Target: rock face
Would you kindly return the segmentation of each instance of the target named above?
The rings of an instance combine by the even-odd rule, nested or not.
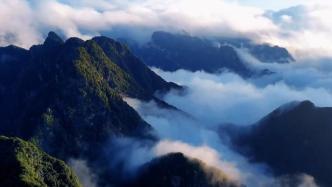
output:
[[[248,76],[252,73],[241,61],[236,52],[232,47],[226,46],[216,47],[212,45],[210,41],[199,38],[186,35],[174,34],[160,31],[153,33],[151,41],[141,47],[136,47],[132,46],[133,52],[143,60],[147,65],[156,67],[168,71],[174,71],[180,69],[184,69],[192,71],[196,71],[203,70],[212,73],[218,72],[222,69],[227,69],[244,76]]]
[[[279,46],[268,44],[257,44],[252,41],[248,39],[238,38],[221,38],[217,40],[219,41],[221,45],[228,45],[233,46],[237,48],[243,48],[247,49],[249,53],[259,60],[264,63],[281,63],[281,64],[294,62],[295,60],[292,56],[287,50],[288,49]]]
[[[332,181],[331,177],[332,169],[332,164],[331,160],[332,154],[332,108],[323,108],[317,107],[309,101],[297,103],[292,103],[281,107],[275,110],[249,129],[241,129],[231,130],[234,142],[246,154],[250,156],[255,161],[265,162],[272,167],[277,174],[292,174],[305,173],[313,176],[318,182],[324,186],[332,186]]]
[[[142,167],[136,180],[135,184],[129,185],[127,186],[140,187],[138,186],[151,187],[156,187],[154,186],[163,187],[226,187],[237,187],[241,186],[229,180],[225,174],[221,171],[215,168],[209,167],[202,162],[198,160],[190,159],[186,157],[181,153],[172,153],[167,155],[157,158],[146,164]]]
[[[54,158],[48,155],[39,149],[34,145],[21,139],[17,138],[11,138],[0,136],[0,182],[0,186],[25,187],[49,186],[58,187],[79,187],[81,186],[77,178],[71,169],[62,161]]]
[[[263,63],[289,63],[295,61],[294,59],[286,49],[278,46],[273,46],[269,44],[256,44],[252,41],[248,39],[234,38],[218,38],[213,40],[204,39],[183,34],[175,34],[159,31],[153,33],[151,41],[141,46],[130,40],[124,40],[131,48],[135,54],[143,60],[143,62],[150,66],[156,67],[168,71],[175,71],[179,69],[185,69],[191,71],[198,71],[203,70],[210,73],[214,73],[224,69],[237,73],[245,77],[256,75],[266,74],[266,72],[257,72],[248,66],[238,55],[234,48],[246,48],[248,52]]]

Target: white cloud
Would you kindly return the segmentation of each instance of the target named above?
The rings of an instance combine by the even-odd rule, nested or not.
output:
[[[80,183],[84,186],[82,187],[95,187],[97,186],[96,181],[96,177],[94,174],[87,165],[86,161],[77,159],[70,159],[69,162],[68,161],[70,167],[72,168],[79,179]]]
[[[298,186],[301,187],[318,187],[318,186],[315,181],[315,179],[311,176],[304,174],[302,175],[299,176],[299,177],[301,181],[300,185]]]
[[[186,116],[179,112],[161,108],[157,106],[155,102],[144,102],[134,99],[125,98],[126,102],[136,109],[145,121],[151,124],[156,131],[159,138],[162,139],[151,149],[155,156],[160,156],[169,153],[176,152],[180,152],[191,158],[199,159],[210,166],[216,167],[223,171],[228,177],[238,182],[251,186],[261,187],[272,182],[273,178],[266,173],[266,166],[258,164],[250,164],[245,157],[242,156],[231,150],[227,145],[227,143],[222,141],[219,136],[217,129],[211,128],[205,123],[195,118],[195,116],[191,117]]]
[[[288,23],[292,23],[293,21],[291,16],[287,15],[282,15],[281,18],[283,21],[284,22]]]
[[[215,150],[207,146],[203,146],[197,147],[178,141],[173,141],[165,140],[160,142],[154,147],[154,151],[158,157],[159,156],[165,155],[171,153],[180,152],[186,155],[190,158],[193,158],[198,159],[202,161],[206,164],[212,167],[216,167],[222,171],[227,175],[229,179],[236,181],[241,181],[240,176],[240,172],[233,163],[225,161],[223,161],[218,152]]]
[[[209,0],[204,2],[196,0],[183,0],[179,1],[175,0],[157,1],[153,0],[135,1],[106,1],[100,0],[93,3],[84,0],[66,1],[47,0],[43,1],[29,0],[15,0],[17,6],[24,6],[25,10],[18,13],[14,10],[16,6],[11,6],[10,0],[6,0],[0,6],[9,10],[14,17],[22,16],[23,19],[14,20],[17,25],[23,24],[27,22],[37,23],[32,26],[33,34],[39,36],[48,29],[53,29],[62,31],[67,37],[72,36],[76,36],[95,35],[103,31],[111,31],[115,27],[125,27],[129,28],[138,27],[145,28],[151,32],[155,30],[185,30],[194,34],[218,34],[223,33],[228,35],[233,34],[245,33],[258,35],[263,32],[273,32],[278,29],[269,19],[264,16],[264,11],[253,7],[242,6],[236,3],[232,3],[218,0]],[[26,47],[34,42],[33,38],[30,40],[23,40],[15,43]],[[7,22],[12,20],[7,16],[2,16],[0,19]],[[2,32],[17,34],[11,30],[5,30]],[[24,32],[18,29],[17,32]],[[2,43],[6,40],[2,39]]]
[[[0,44],[5,45],[11,43],[25,47],[38,43],[49,30],[61,31],[66,37],[75,36],[86,38],[103,33],[112,33],[116,35],[126,34],[141,39],[147,39],[151,33],[156,30],[179,31],[184,30],[194,35],[207,36],[247,36],[258,41],[275,43],[289,48],[297,58],[307,58],[332,57],[331,37],[332,25],[328,18],[331,16],[332,3],[324,1],[304,1],[302,8],[295,7],[277,12],[267,12],[263,9],[251,6],[244,5],[239,1],[215,0],[208,0],[204,1],[196,0],[142,0],[126,1],[113,0],[109,1],[103,0],[94,1],[82,0],[69,1],[65,0],[3,0],[0,6],[0,24],[4,26],[0,27]]]
[[[20,0],[3,0],[0,4],[0,44],[1,46],[5,45],[14,44],[22,46],[27,47],[27,44],[31,44],[37,42],[41,40],[41,37],[38,32],[37,26],[34,21],[34,14],[29,6],[28,2]]]
[[[164,98],[167,102],[205,122],[212,125],[224,123],[247,124],[252,124],[276,108],[288,102],[295,101],[310,100],[319,106],[332,106],[332,100],[331,85],[332,81],[330,72],[323,72],[311,67],[302,66],[295,67],[292,65],[279,65],[275,64],[268,67],[277,73],[267,76],[245,80],[233,73],[224,73],[215,75],[202,72],[192,72],[181,70],[171,73],[153,69],[166,80],[171,81],[188,86],[188,92],[185,96],[170,92]]]
[[[190,72],[182,70],[171,73],[153,69],[166,80],[176,82],[189,87],[186,94],[169,93],[165,95],[164,99],[190,115],[191,117],[186,116],[178,112],[158,107],[153,101],[145,102],[129,98],[125,99],[156,131],[161,140],[153,149],[156,156],[174,152],[181,152],[188,156],[202,160],[208,164],[219,168],[248,186],[272,186],[276,187],[285,186],[294,186],[294,182],[300,187],[316,187],[314,180],[311,176],[304,175],[275,178],[270,175],[266,166],[251,163],[244,157],[230,149],[226,139],[219,139],[218,124],[229,122],[242,125],[252,124],[274,109],[290,101],[310,99],[320,106],[332,106],[331,74],[319,66],[314,68],[301,64],[280,65],[276,64],[258,64],[245,56],[240,55],[255,68],[269,68],[277,73],[263,77],[245,80],[234,74],[225,72],[217,75],[203,72]]]
[[[325,57],[332,58],[332,48],[330,44],[332,41],[330,34],[332,31],[332,24],[328,18],[332,16],[331,9],[332,11],[332,3],[329,1],[320,1],[312,2],[312,1],[300,6],[293,7],[275,12],[269,17],[276,22],[274,23],[279,26],[281,32],[275,35],[270,35],[270,38],[266,38],[266,40],[286,47],[292,51],[294,55],[298,58],[310,58]],[[289,18],[293,18],[291,22],[289,22]],[[285,23],[285,18],[288,20]]]
[[[273,181],[269,186],[274,187],[291,187],[295,186],[300,187],[319,187],[316,183],[314,178],[312,176],[305,174],[297,174],[299,175],[287,176],[283,176]]]

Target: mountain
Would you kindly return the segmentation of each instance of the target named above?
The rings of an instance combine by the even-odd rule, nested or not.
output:
[[[31,143],[18,138],[11,138],[0,136],[0,167],[1,165],[0,174],[0,186],[25,187],[43,186],[64,187],[64,186],[71,187],[79,187],[81,186],[77,178],[71,169],[62,161],[54,158],[48,155],[44,152]]]
[[[242,48],[247,49],[250,54],[259,60],[264,63],[282,63],[280,64],[296,62],[293,56],[284,48],[276,45],[272,45],[267,43],[263,44],[258,44],[248,39],[242,38],[218,38],[219,45],[227,45],[232,46],[238,48]]]
[[[119,39],[128,45],[136,55],[142,59],[147,65],[159,68],[168,71],[175,71],[179,69],[185,69],[191,71],[198,71],[203,70],[212,73],[214,73],[224,69],[237,73],[245,77],[264,74],[268,70],[263,70],[263,72],[257,72],[248,66],[239,56],[235,49],[236,48],[246,48],[248,52],[262,62],[266,63],[270,63],[274,62],[279,63],[289,63],[295,61],[294,59],[286,49],[278,46],[273,46],[269,44],[257,44],[248,39],[234,38],[227,38],[205,39],[184,34],[174,34],[161,31],[157,31],[152,34],[151,41],[142,45],[137,44],[134,40],[126,39]]]
[[[233,141],[243,153],[250,156],[253,161],[264,162],[271,166],[277,174],[292,174],[305,173],[311,175],[323,186],[332,186],[332,181],[331,177],[332,169],[332,164],[331,160],[332,154],[332,108],[324,107],[317,107],[308,100],[303,102],[294,102],[283,106],[277,109],[249,128],[233,128],[229,130],[233,136]]]
[[[132,109],[121,99],[120,94],[124,94],[134,97],[144,97],[148,93],[129,75],[107,57],[100,46],[92,40],[84,41],[77,38],[71,38],[64,42],[54,33],[50,33],[49,36],[42,45],[34,46],[28,51],[29,56],[22,61],[19,65],[8,62],[2,62],[15,66],[25,66],[18,75],[9,75],[8,79],[14,79],[18,76],[17,81],[11,81],[11,84],[3,86],[5,91],[6,99],[2,101],[0,110],[2,125],[0,128],[1,133],[13,136],[18,136],[27,139],[35,137],[40,133],[43,136],[52,135],[46,139],[49,140],[58,135],[64,140],[89,134],[93,135],[95,139],[88,139],[89,142],[107,137],[110,134],[134,134],[139,131],[150,127],[145,123],[133,109]],[[53,134],[57,131],[62,131],[67,133]],[[71,133],[71,137],[63,137],[69,132]],[[91,133],[97,131],[95,135]]]
[[[9,61],[12,62],[20,62],[28,57],[28,51],[22,48],[11,45],[9,46],[0,48],[0,63],[4,63]]]
[[[9,86],[9,84],[17,79],[19,74],[20,74],[22,69],[25,65],[27,63],[24,63],[25,59],[27,59],[29,55],[29,52],[25,49],[14,46],[9,46],[5,47],[0,47],[0,101],[1,103],[1,98],[5,98],[1,95],[5,92],[5,87]]]
[[[110,59],[115,63],[123,70],[128,74],[146,91],[151,95],[157,91],[168,91],[173,88],[176,89],[180,89],[179,86],[173,83],[169,83],[164,80],[152,71],[143,63],[135,56],[131,53],[127,47],[116,41],[112,39],[105,37],[96,37],[91,40],[96,42],[103,50],[109,59]]]
[[[130,53],[126,47],[106,37],[98,37],[85,41],[78,38],[70,38],[64,42],[55,32],[50,32],[44,43],[40,45],[36,45],[27,50],[12,46],[0,48],[0,71],[7,72],[6,74],[1,74],[0,87],[0,134],[6,136],[17,137],[34,142],[49,154],[65,161],[72,158],[87,160],[88,165],[99,176],[98,181],[109,180],[108,170],[103,153],[105,146],[112,138],[120,136],[132,137],[144,139],[155,139],[152,127],[142,119],[135,110],[122,100],[123,95],[145,100],[153,99],[164,105],[168,105],[153,96],[154,92],[180,88],[176,84],[166,82],[148,68]]]
[[[195,159],[190,159],[181,153],[173,153],[157,158],[142,166],[142,167],[136,180],[135,184],[129,185],[133,187],[137,186],[152,187],[189,187],[237,187],[241,186],[227,178],[226,174],[219,170],[215,168],[209,167],[199,160]]]
[[[212,73],[218,72],[222,69],[227,69],[245,76],[249,76],[251,74],[251,70],[244,65],[233,48],[228,46],[215,47],[209,40],[202,39],[197,37],[193,37],[188,35],[174,34],[160,31],[158,32],[154,32],[150,42],[142,46],[134,45],[130,45],[134,53],[143,60],[143,62],[150,66],[156,67],[168,71],[175,71],[179,69],[184,69],[192,71],[196,71],[203,70]]]

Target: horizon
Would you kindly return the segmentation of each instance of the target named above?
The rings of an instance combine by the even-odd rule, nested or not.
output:
[[[170,0],[160,2],[151,0],[120,1],[116,0],[100,0],[91,2],[86,0],[48,0],[44,1],[28,0],[5,0],[0,6],[0,23],[7,26],[0,28],[0,46],[14,44],[26,48],[37,43],[41,43],[49,31],[55,31],[66,38],[74,36],[87,39],[97,35],[103,35],[114,38],[123,37],[130,37],[142,43],[148,41],[152,31],[160,30],[177,33],[184,30],[194,36],[209,37],[213,36],[236,37],[245,37],[260,42],[265,42],[285,47],[298,59],[318,59],[331,58],[332,48],[330,44],[332,40],[329,36],[332,30],[332,24],[324,19],[330,16],[331,3],[324,1],[314,1],[286,0],[274,2],[251,0],[220,0],[196,1],[182,0],[178,1]],[[15,7],[17,12],[10,11]]]

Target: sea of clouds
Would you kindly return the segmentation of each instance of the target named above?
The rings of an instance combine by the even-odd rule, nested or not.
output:
[[[317,186],[313,177],[303,174],[296,176],[283,176],[279,178],[274,177],[267,166],[261,163],[250,163],[248,159],[231,149],[231,145],[220,138],[219,127],[224,124],[231,124],[243,126],[251,125],[258,121],[278,107],[284,108],[295,106],[287,104],[296,101],[310,100],[320,107],[327,107],[332,106],[331,73],[329,64],[323,61],[313,63],[308,61],[298,62],[291,64],[279,64],[275,63],[267,64],[260,62],[249,54],[246,49],[236,49],[239,55],[251,68],[259,70],[268,69],[274,73],[261,76],[256,76],[245,79],[238,75],[228,71],[221,71],[215,74],[207,73],[203,71],[192,72],[184,70],[180,70],[173,72],[166,72],[156,68],[151,68],[164,79],[185,86],[185,92],[172,91],[160,97],[170,104],[185,112],[187,115],[177,111],[161,108],[153,101],[145,102],[130,98],[125,99],[147,122],[153,126],[160,141],[153,147],[146,148],[151,156],[146,161],[158,156],[173,152],[181,152],[190,157],[201,159],[209,165],[217,167],[226,173],[231,179],[250,186],[286,186],[295,180],[300,181],[297,186]]]
[[[104,34],[113,37],[131,37],[142,42],[147,41],[154,30],[177,32],[185,31],[193,35],[208,37],[222,36],[227,37],[248,37],[258,42],[268,42],[286,47],[296,57],[297,62],[290,64],[263,64],[253,57],[244,49],[235,49],[246,64],[256,70],[268,69],[274,73],[263,76],[245,79],[236,74],[226,71],[210,74],[203,71],[193,72],[182,70],[167,72],[154,68],[152,69],[166,80],[174,82],[186,87],[185,94],[173,91],[159,97],[187,114],[159,107],[154,101],[146,102],[131,98],[124,98],[154,129],[159,141],[154,144],[148,144],[133,139],[121,138],[114,140],[112,149],[117,148],[116,154],[112,158],[112,165],[125,160],[124,173],[135,173],[136,169],[153,158],[173,152],[181,152],[190,157],[197,158],[223,171],[233,180],[255,187],[276,186],[285,186],[285,182],[295,178],[301,181],[299,187],[309,187],[316,186],[314,179],[306,174],[276,178],[270,173],[268,167],[261,163],[252,164],[244,157],[231,149],[229,144],[219,137],[218,126],[225,124],[231,124],[244,126],[251,125],[281,105],[294,101],[310,100],[318,106],[332,106],[332,66],[329,60],[332,56],[332,36],[332,25],[330,21],[332,5],[329,1],[307,1],[300,5],[277,11],[266,10],[242,4],[237,1],[225,0],[94,0],[2,0],[0,4],[0,46],[14,44],[28,49],[32,44],[41,43],[50,29],[58,32],[65,38],[74,36],[86,39],[96,35]],[[95,186],[95,176],[82,160],[71,160],[70,164],[86,186]]]

